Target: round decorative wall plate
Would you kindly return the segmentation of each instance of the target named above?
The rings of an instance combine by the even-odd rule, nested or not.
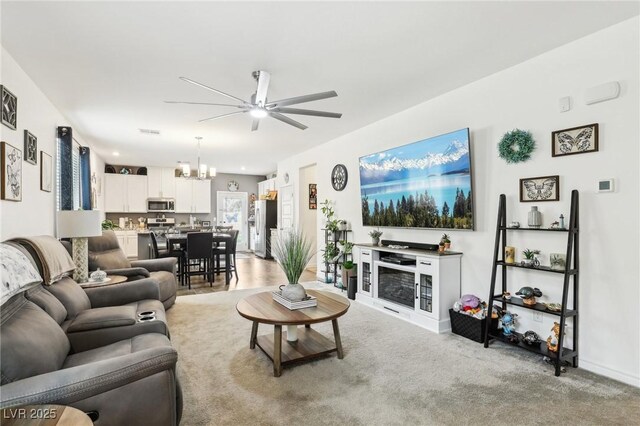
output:
[[[287,183],[289,182],[289,178],[290,178],[288,173],[285,173],[284,176],[284,182]]]
[[[346,187],[348,179],[348,173],[346,167],[342,164],[337,164],[333,169],[331,175],[331,179],[334,190],[338,191],[342,191]]]
[[[230,180],[228,183],[227,188],[228,186],[228,190],[233,192],[238,191],[239,187],[239,186],[238,182],[234,180]]]

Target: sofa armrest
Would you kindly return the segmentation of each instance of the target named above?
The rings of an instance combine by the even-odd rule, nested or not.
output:
[[[2,386],[0,394],[0,408],[5,408],[25,405],[42,404],[56,404],[67,405],[123,386],[145,378],[166,370],[175,370],[177,359],[177,352],[170,346],[165,346],[143,350],[138,352],[48,373],[13,382]]]
[[[119,275],[124,276],[130,278],[139,279],[142,277],[147,279],[150,275],[148,270],[142,267],[131,267],[129,268],[123,268],[104,270],[109,275]]]
[[[177,258],[173,257],[163,258],[142,260],[132,261],[131,263],[132,267],[140,267],[145,269],[150,272],[165,271],[169,272],[174,273],[176,262],[177,264]]]
[[[93,287],[84,289],[91,303],[91,307],[95,308],[111,306],[118,306],[147,299],[160,300],[159,286],[156,280],[152,278],[143,279],[98,287]]]

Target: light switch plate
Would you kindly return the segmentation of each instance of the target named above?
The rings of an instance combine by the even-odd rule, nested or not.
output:
[[[559,99],[559,111],[562,112],[566,112],[570,110],[571,108],[571,98],[568,96]]]

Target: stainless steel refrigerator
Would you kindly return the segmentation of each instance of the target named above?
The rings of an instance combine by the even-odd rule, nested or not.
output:
[[[255,254],[260,257],[267,259],[272,258],[271,253],[271,228],[277,228],[277,201],[273,200],[259,200],[256,202],[255,213],[256,223]]]

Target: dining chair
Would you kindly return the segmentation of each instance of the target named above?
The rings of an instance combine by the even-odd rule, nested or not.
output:
[[[177,250],[172,247],[167,246],[167,249],[159,249],[159,247],[156,233],[154,231],[150,231],[150,234],[152,246],[153,258],[161,258],[174,257],[178,259],[177,266],[177,276],[181,283],[183,282],[181,259],[182,257],[182,250]]]
[[[187,242],[184,257],[184,273],[189,290],[191,287],[191,275],[201,275],[206,278],[208,276],[210,285],[213,286],[213,271],[212,267],[213,253],[213,234],[208,232],[192,232],[187,234]],[[194,272],[193,267],[198,267]]]
[[[234,229],[224,232],[230,235],[231,237],[228,242],[225,242],[225,246],[219,246],[214,249],[214,267],[216,274],[218,274],[223,271],[227,274],[235,274],[236,280],[239,280],[236,265],[236,250],[239,231]],[[225,255],[227,250],[229,250],[230,256],[230,265],[225,264],[224,268],[221,266],[220,257]]]

